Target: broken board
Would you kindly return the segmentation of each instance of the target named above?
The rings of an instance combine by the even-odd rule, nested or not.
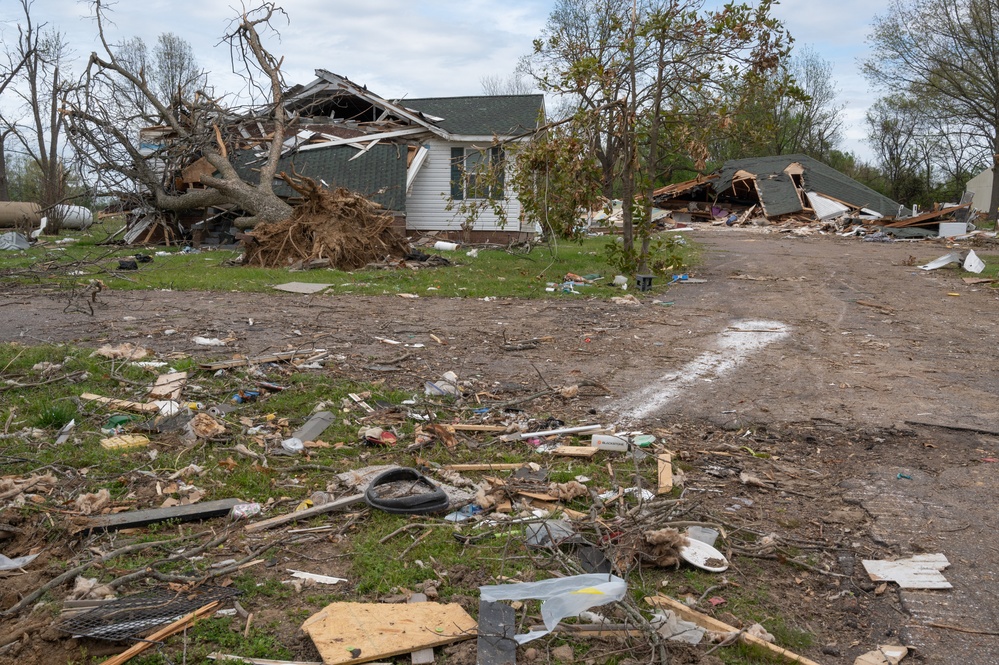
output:
[[[421,649],[444,645],[476,637],[476,621],[458,604],[423,603],[407,604],[385,604],[340,602],[330,604],[303,622],[302,629],[312,640],[326,665],[338,665],[344,663],[362,663],[409,653]]]
[[[83,528],[91,530],[104,530],[111,531],[120,529],[142,527],[150,524],[173,520],[184,522],[221,517],[229,514],[233,506],[243,503],[240,499],[230,498],[220,500],[167,508],[132,511],[97,516],[89,519]]]
[[[587,458],[593,457],[600,449],[599,447],[591,446],[559,446],[552,453],[559,456]]]
[[[666,494],[672,491],[673,487],[672,462],[672,456],[668,453],[660,453],[657,457],[657,487],[656,494],[661,495]]]
[[[80,395],[80,400],[96,402],[105,405],[114,409],[129,410],[144,413],[159,413],[159,408],[156,404],[150,403],[142,403],[126,400],[114,399],[90,393],[84,393]]]
[[[189,373],[185,372],[175,372],[163,374],[158,376],[154,385],[147,396],[153,400],[166,400],[179,401]]]
[[[953,587],[939,571],[951,565],[944,554],[919,554],[906,559],[891,561],[863,560],[862,564],[872,580],[876,582],[896,582],[902,589],[949,589]]]

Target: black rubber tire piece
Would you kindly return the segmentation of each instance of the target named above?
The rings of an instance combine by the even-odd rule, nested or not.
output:
[[[401,467],[388,470],[375,477],[369,485],[365,492],[365,502],[370,506],[389,513],[398,514],[427,514],[441,512],[447,510],[450,504],[447,495],[429,479],[414,469]],[[410,481],[417,482],[433,491],[410,496],[393,498],[378,498],[376,488],[381,485],[400,481]]]

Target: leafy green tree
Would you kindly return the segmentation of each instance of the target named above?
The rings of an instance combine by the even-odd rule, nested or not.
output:
[[[887,13],[875,19],[870,37],[873,47],[871,56],[864,64],[864,72],[871,81],[886,90],[903,91],[924,104],[931,104],[937,114],[945,116],[972,133],[986,145],[992,154],[990,164],[994,169],[999,163],[999,73],[996,46],[999,42],[999,4],[993,0],[890,0]],[[993,180],[992,201],[999,201],[999,177]],[[993,205],[989,213],[991,219],[996,219],[998,209]]]

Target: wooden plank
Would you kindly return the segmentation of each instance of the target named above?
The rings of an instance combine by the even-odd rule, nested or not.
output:
[[[445,604],[426,602],[411,605],[339,602],[330,604],[306,620],[301,628],[312,640],[326,665],[339,665],[345,663],[363,663],[409,653],[422,648],[440,646],[476,637],[476,621],[457,604]]]
[[[469,464],[456,464],[444,465],[443,469],[462,472],[477,471],[491,471],[514,470],[522,468],[529,464],[528,463],[491,463]]]
[[[590,458],[594,456],[600,450],[599,447],[591,446],[560,446],[552,452],[556,455],[569,457]]]
[[[519,491],[517,494],[524,497],[545,502],[558,503],[560,499],[549,494],[543,493],[524,491]]]
[[[200,363],[199,368],[212,371],[220,369],[226,369],[254,364],[258,364],[271,362],[288,361],[303,357],[310,357],[318,352],[314,349],[307,349],[305,350],[296,350],[258,356],[250,358],[244,358],[213,362],[209,363]]]
[[[245,527],[245,532],[254,532],[268,529],[288,523],[331,512],[364,501],[364,494],[356,494],[326,504],[290,513],[250,524]]]
[[[623,624],[611,624],[592,624],[558,625],[552,632],[569,634],[576,638],[636,637],[642,637],[647,635],[646,631]],[[536,631],[547,630],[543,625],[530,626],[527,631]]]
[[[435,663],[435,657],[433,647],[427,647],[410,653],[412,665],[429,665]],[[413,593],[407,601],[409,603],[427,602],[427,596],[422,593]]]
[[[90,402],[95,402],[117,409],[133,411],[144,413],[159,413],[159,407],[151,403],[142,403],[126,400],[114,399],[90,393],[84,393],[80,395],[80,399]]]
[[[656,493],[659,495],[666,494],[672,491],[673,487],[672,464],[672,457],[670,453],[660,453],[657,457],[657,471],[658,485]]]
[[[158,376],[154,385],[147,396],[154,400],[168,400],[179,401],[181,397],[181,393],[186,383],[188,376],[188,371],[162,374]]]
[[[169,520],[177,520],[182,522],[208,519],[228,515],[233,506],[243,503],[240,499],[231,498],[167,508],[131,511],[91,517],[84,528],[92,530],[114,530],[140,527]]]
[[[504,426],[486,425],[462,424],[451,424],[450,426],[457,431],[488,432],[506,432],[508,428]]]
[[[211,614],[220,605],[222,601],[213,601],[150,635],[123,652],[104,661],[102,665],[122,665],[135,656],[143,652],[172,635],[183,630],[197,620]]]
[[[655,596],[645,598],[646,603],[655,607],[674,611],[680,618],[693,622],[705,629],[713,632],[728,633],[739,633],[739,641],[762,648],[792,663],[800,663],[804,665],[821,665],[816,662],[754,636],[740,631],[736,628],[695,610],[671,598],[664,596]]]
[[[516,631],[516,613],[513,607],[503,602],[480,600],[478,618],[477,657],[476,665],[515,665],[517,644],[514,638]]]

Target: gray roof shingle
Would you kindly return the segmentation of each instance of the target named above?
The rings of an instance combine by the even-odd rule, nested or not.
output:
[[[495,134],[501,136],[514,136],[533,131],[543,122],[544,106],[543,94],[528,95],[482,96],[404,99],[396,101],[400,105],[444,120],[436,124],[449,133],[459,135],[487,136]]]
[[[358,149],[348,146],[335,146],[295,153],[281,158],[277,172],[298,173],[318,181],[323,180],[331,187],[344,187],[382,205],[388,210],[405,212],[407,164],[407,149],[406,145],[378,144],[353,161],[348,161],[358,153]],[[263,161],[253,155],[253,151],[241,151],[234,160],[234,164],[242,176],[255,181],[257,176],[252,169],[258,169]],[[276,194],[283,197],[298,196],[283,180],[275,180],[274,189]]]

